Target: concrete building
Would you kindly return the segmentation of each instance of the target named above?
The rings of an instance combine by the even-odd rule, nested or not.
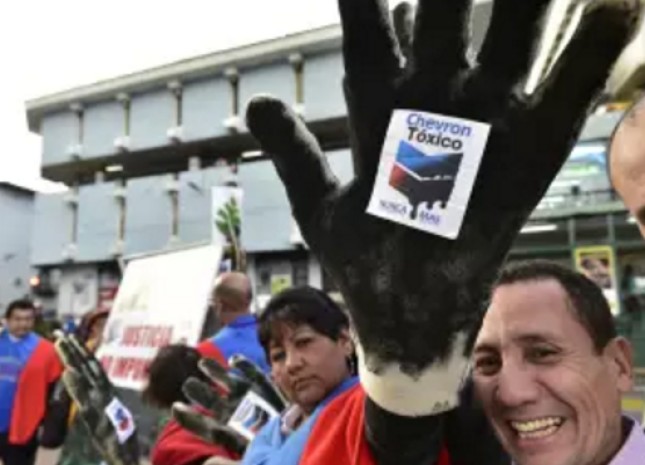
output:
[[[29,280],[31,276],[30,258],[31,237],[33,214],[34,192],[18,185],[6,182],[0,182],[0,216],[5,224],[0,229],[0,317],[3,316],[7,305],[13,300],[30,295]]]
[[[43,177],[70,185],[68,193],[36,195],[31,261],[44,275],[58,274],[58,313],[79,313],[108,297],[119,279],[119,258],[211,240],[210,188],[235,180],[243,189],[242,242],[249,254],[251,271],[259,295],[270,295],[273,281],[286,278],[294,284],[308,283],[331,291],[334,287],[301,241],[283,188],[269,159],[258,151],[243,122],[244,104],[256,93],[272,93],[294,106],[318,137],[339,180],[348,181],[353,175],[346,130],[346,111],[340,83],[343,75],[340,26],[330,26],[265,42],[188,59],[178,62],[27,101],[27,114],[31,130],[43,136]],[[612,191],[606,173],[605,144],[621,114],[613,112],[592,114],[569,161],[519,238],[511,256],[515,258],[543,256],[571,265],[573,252],[580,247],[610,244],[616,256],[618,277],[625,266],[632,265],[639,291],[645,296],[645,246],[624,207]],[[645,60],[637,55],[617,79],[616,93],[628,94],[644,82],[638,76]],[[490,17],[491,1],[476,2],[472,21],[475,49],[480,45]],[[549,57],[554,45],[544,38],[541,56]],[[547,27],[545,37],[553,32]]]

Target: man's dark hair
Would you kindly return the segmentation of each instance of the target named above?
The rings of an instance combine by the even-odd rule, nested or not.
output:
[[[35,306],[31,300],[25,299],[19,299],[13,301],[9,304],[5,313],[5,318],[9,320],[15,311],[20,310],[30,310],[35,313]]]
[[[284,325],[293,327],[305,324],[317,332],[335,341],[339,338],[342,330],[349,328],[349,319],[340,307],[324,292],[308,286],[288,288],[277,295],[270,300],[259,318],[259,339],[267,354],[269,353],[269,345],[272,338],[278,336],[279,329]]]
[[[148,383],[142,394],[144,400],[160,408],[170,408],[175,401],[188,402],[182,390],[183,383],[190,377],[207,381],[206,376],[199,370],[198,365],[201,355],[196,349],[182,344],[171,344],[160,349],[148,368]]]
[[[592,281],[582,274],[553,262],[542,260],[533,260],[510,263],[502,269],[494,286],[493,290],[501,286],[530,281],[539,281],[554,280],[561,285],[568,297],[569,302],[568,306],[587,331],[597,352],[601,352],[611,340],[616,337],[617,333],[609,305],[600,288]]]

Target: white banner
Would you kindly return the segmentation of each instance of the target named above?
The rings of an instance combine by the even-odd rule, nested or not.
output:
[[[141,390],[145,384],[147,367],[160,347],[173,343],[198,344],[206,314],[209,296],[220,264],[222,249],[221,245],[209,245],[133,259],[128,264],[105,329],[104,339],[97,355],[113,383],[118,387]]]

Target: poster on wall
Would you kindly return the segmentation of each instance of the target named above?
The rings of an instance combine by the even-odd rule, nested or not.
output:
[[[601,289],[607,300],[614,315],[618,314],[620,308],[618,286],[616,275],[616,267],[614,249],[610,246],[593,246],[591,247],[579,247],[575,249],[574,254],[575,265],[576,269],[597,284]]]
[[[219,272],[225,272],[230,271],[236,267],[241,267],[241,262],[244,258],[239,255],[241,252],[241,226],[243,191],[240,187],[217,186],[212,188],[211,199],[211,220],[212,230],[211,239],[213,244],[221,244],[224,248],[224,256],[221,263]]]
[[[197,344],[201,334],[208,306],[208,299],[219,268],[222,246],[208,245],[136,258],[128,262],[125,272],[104,331],[104,339],[97,355],[112,382],[118,387],[141,390],[145,383],[147,367],[161,347],[174,343]]]
[[[285,273],[277,273],[271,275],[271,286],[270,284],[271,291],[271,295],[275,295],[288,288],[292,286],[293,282],[292,281],[292,275]]]

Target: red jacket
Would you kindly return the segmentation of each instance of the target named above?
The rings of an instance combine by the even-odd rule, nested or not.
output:
[[[365,404],[365,393],[361,386],[358,384],[341,395],[325,407],[318,418],[307,442],[299,465],[377,465],[365,438],[364,412]],[[435,465],[450,465],[449,455],[444,447]]]
[[[181,427],[178,423],[171,419],[161,433],[151,453],[151,459],[152,465],[184,465],[192,463],[201,459],[205,460],[215,456],[227,458],[233,460],[240,460],[239,456],[218,445],[208,443]]]
[[[199,343],[196,349],[203,357],[213,359],[219,363],[222,367],[228,368],[228,364],[224,356],[217,346],[209,339],[207,339]]]

